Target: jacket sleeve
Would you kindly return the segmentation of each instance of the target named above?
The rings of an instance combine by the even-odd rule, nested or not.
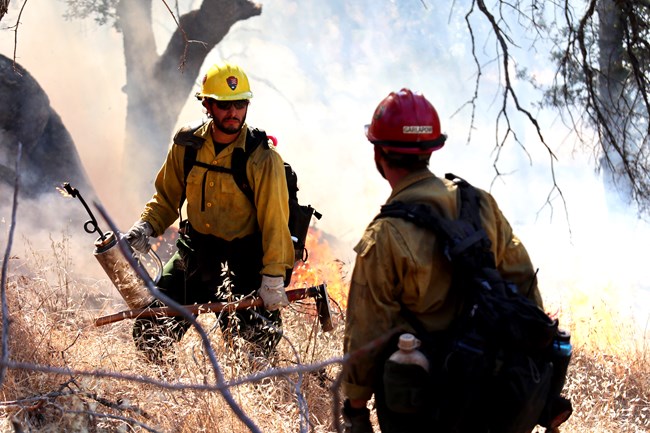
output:
[[[399,304],[392,300],[392,287],[386,282],[394,280],[388,276],[393,272],[381,263],[382,256],[381,247],[376,245],[378,235],[371,224],[355,248],[357,255],[351,280],[348,301],[344,342],[344,353],[352,354],[387,331],[392,327],[393,316],[399,311]],[[358,399],[369,400],[373,393],[373,384],[376,373],[375,358],[369,354],[365,354],[356,358],[347,365],[343,380],[343,386],[346,396],[351,399]]]
[[[516,285],[520,293],[533,300],[541,307],[543,307],[542,298],[537,285],[537,276],[527,250],[519,238],[514,234],[511,226],[502,213],[493,197],[485,192],[485,199],[485,206],[483,210],[484,226],[487,230],[493,232],[488,234],[494,241],[492,246],[498,270],[503,277]],[[485,222],[486,217],[490,222]]]
[[[343,380],[344,391],[348,398],[368,400],[372,396],[381,352],[377,350],[356,352],[371,342],[378,343],[388,336],[395,327],[405,325],[400,315],[402,294],[417,284],[417,268],[413,266],[416,262],[402,235],[383,219],[370,225],[355,248],[357,256],[351,281],[346,317],[346,325],[344,337],[344,353],[351,354],[357,352],[354,356],[354,360],[347,365]]]
[[[166,159],[158,173],[155,182],[155,192],[151,200],[145,205],[145,209],[141,215],[141,219],[150,223],[153,227],[155,236],[161,235],[178,217],[178,207],[184,187],[183,165],[184,147],[174,144],[168,152]]]
[[[263,254],[263,263],[262,274],[273,276],[285,276],[287,270],[291,269],[294,264],[295,254],[291,237],[288,226],[289,216],[288,193],[283,161],[279,154],[273,149],[263,149],[261,145],[252,155],[247,166],[247,175],[252,182],[251,186],[254,192],[254,198],[257,215],[257,219],[262,236]]]

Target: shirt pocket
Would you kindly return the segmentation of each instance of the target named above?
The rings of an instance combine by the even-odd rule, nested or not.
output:
[[[354,250],[357,254],[357,255],[361,257],[365,257],[372,249],[376,242],[373,236],[366,232],[361,239],[354,248]]]
[[[210,190],[210,194],[206,194],[206,199],[216,207],[217,216],[228,223],[223,222],[232,227],[233,230],[238,231],[252,224],[250,221],[256,219],[256,214],[253,207],[248,198],[241,190],[235,181],[233,175],[226,173],[211,173],[210,179],[214,179],[215,185],[215,189],[205,187]],[[249,233],[239,233],[238,238],[240,236]],[[211,180],[207,180],[209,185]]]
[[[239,193],[241,190],[237,185],[232,174],[228,173],[215,173],[215,176],[211,178],[219,185],[218,190],[223,194],[230,195]]]
[[[202,190],[202,180],[206,169],[200,167],[194,166],[190,171],[187,177],[186,182],[186,193],[188,205],[195,206],[201,198]]]

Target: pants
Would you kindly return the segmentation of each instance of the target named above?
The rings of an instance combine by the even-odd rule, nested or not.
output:
[[[261,281],[262,255],[261,234],[256,234],[230,241],[226,241],[209,235],[204,235],[192,230],[188,223],[187,231],[177,242],[178,250],[165,266],[158,286],[163,293],[182,305],[199,303],[231,301],[253,293],[260,287]],[[216,313],[223,336],[237,335],[254,344],[254,355],[267,356],[272,353],[280,340],[282,323],[279,311],[269,311],[260,306],[231,313]],[[181,317],[136,318],[133,329],[133,337],[137,348],[144,352],[151,361],[161,361],[166,350],[179,341],[191,326],[190,322]]]

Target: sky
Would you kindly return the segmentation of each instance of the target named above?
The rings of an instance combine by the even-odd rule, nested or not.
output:
[[[438,109],[443,129],[449,136],[446,146],[432,156],[431,168],[438,176],[450,171],[491,192],[526,246],[536,267],[540,267],[539,280],[545,299],[557,300],[594,298],[633,313],[643,328],[650,317],[650,283],[646,282],[643,244],[650,242],[650,226],[635,217],[635,212],[607,193],[594,170],[593,153],[575,147],[575,138],[563,127],[556,113],[535,111],[547,141],[558,158],[554,166],[556,180],[565,202],[554,192],[548,156],[531,125],[520,115],[511,118],[525,149],[511,141],[501,150],[498,165],[504,176],[495,180],[495,122],[499,90],[498,66],[486,63],[479,90],[480,102],[469,142],[471,111],[464,105],[473,95],[476,77],[460,1],[453,12],[449,6],[434,8],[431,0],[290,1],[264,1],[262,15],[236,24],[220,44],[208,56],[202,70],[221,59],[239,63],[248,74],[254,95],[247,122],[279,138],[278,150],[299,174],[299,201],[316,207],[324,216],[315,226],[335,238],[338,255],[350,265],[354,257],[352,248],[390,193],[390,187],[375,171],[371,146],[364,137],[364,125],[368,123],[377,104],[390,92],[405,87],[422,92]],[[16,59],[39,82],[74,139],[81,158],[103,204],[125,230],[136,220],[142,208],[123,209],[111,178],[118,172],[123,149],[126,97],[122,90],[125,76],[121,36],[109,27],[99,27],[92,21],[64,20],[65,2],[33,0],[26,3],[19,27]],[[542,82],[553,74],[543,46],[533,51],[524,39],[516,54]],[[22,1],[12,0],[9,13],[0,23],[0,53],[13,58],[16,34],[9,27],[15,24]],[[154,2],[155,32],[161,52],[175,25],[162,2]],[[202,117],[201,107],[190,94],[176,127]],[[71,227],[74,242],[80,254],[91,247],[88,235]],[[535,98],[522,82],[517,84],[527,104]],[[491,43],[478,43],[479,56],[487,60]],[[179,2],[183,11],[199,2]],[[485,30],[482,24],[476,23],[476,35]],[[7,225],[7,214],[0,223]]]

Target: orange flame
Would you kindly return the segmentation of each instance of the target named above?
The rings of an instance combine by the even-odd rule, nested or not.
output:
[[[304,262],[299,262],[294,268],[292,276],[292,285],[297,287],[310,286],[326,283],[329,297],[344,310],[347,306],[348,292],[348,284],[345,278],[344,263],[335,257],[328,241],[324,239],[322,231],[310,226],[306,242],[306,248],[308,252],[308,259]]]
[[[56,189],[63,197],[68,198],[72,198],[72,195],[70,194],[64,189],[58,186],[57,185]]]
[[[349,285],[345,278],[345,264],[341,260],[336,258],[332,249],[320,230],[310,226],[306,242],[306,248],[309,254],[305,262],[298,262],[294,268],[291,280],[291,286],[295,288],[301,288],[318,285],[323,283],[327,283],[327,291],[331,301],[339,305],[344,312],[347,304]],[[158,254],[164,263],[172,256],[176,249],[174,245],[178,235],[178,230],[167,230],[164,235],[150,241],[152,248]]]

